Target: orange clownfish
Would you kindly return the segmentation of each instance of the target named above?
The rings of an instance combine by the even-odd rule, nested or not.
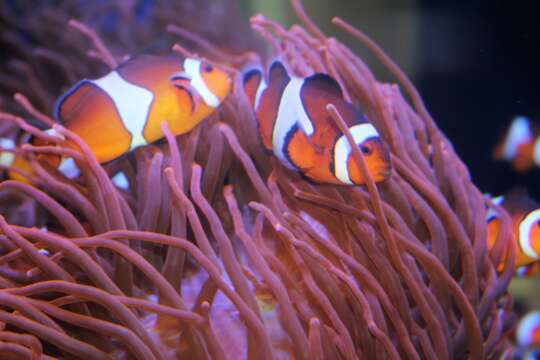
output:
[[[16,155],[13,151],[16,149],[16,145],[15,141],[11,138],[5,137],[0,137],[0,147],[2,150],[0,153],[0,165],[3,169],[7,170],[7,176],[12,179],[27,182],[25,178],[19,172],[12,170],[15,169],[25,172],[30,172],[31,170],[30,164],[21,157]]]
[[[146,145],[164,137],[160,125],[166,121],[173,134],[178,135],[188,132],[213,112],[230,92],[231,82],[229,75],[221,69],[206,62],[191,57],[181,61],[177,56],[161,56],[141,55],[131,58],[103,77],[95,80],[82,80],[65,93],[58,101],[55,110],[55,116],[66,128],[80,136],[88,145],[100,163],[108,162],[138,147]]]
[[[375,128],[358,108],[344,100],[340,85],[329,75],[318,73],[305,78],[291,76],[281,61],[274,61],[268,70],[268,83],[260,69],[252,69],[245,72],[244,79],[244,89],[256,113],[260,135],[265,148],[273,153],[286,167],[298,171],[306,177],[316,182],[333,184],[358,185],[366,183],[360,169],[352,155],[352,150],[345,136],[334,122],[326,108],[327,104],[333,104],[346,122],[353,137],[363,153],[370,173],[376,182],[385,181],[391,174],[391,165],[389,153]]]
[[[10,138],[2,137],[0,140],[0,148],[2,149],[0,152],[0,166],[7,171],[7,177],[14,180],[20,181],[25,183],[29,183],[29,181],[23,174],[25,173],[32,174],[33,170],[29,162],[24,157],[17,155],[13,152],[17,147],[15,140]],[[51,166],[56,167],[60,166],[60,159],[56,156],[42,156],[38,156],[45,159]],[[39,139],[32,138],[31,143],[37,146],[46,144]],[[50,129],[47,133],[51,134],[52,129]]]
[[[516,264],[517,274],[523,276],[532,275],[538,268],[537,264],[540,259],[540,205],[530,198],[521,194],[511,194],[507,196],[500,196],[492,199],[494,203],[504,208],[510,214],[512,222],[512,231],[516,247]],[[488,248],[492,249],[495,243],[500,227],[500,220],[499,216],[495,210],[490,208],[487,212],[488,234]]]
[[[496,147],[494,151],[494,158],[497,160],[504,160],[512,163],[514,169],[519,172],[525,171],[535,166],[540,166],[540,132],[534,128],[529,118],[521,116],[517,116],[513,120],[502,141]]]
[[[104,77],[94,80],[82,80],[60,97],[55,108],[55,117],[66,128],[81,137],[88,145],[99,162],[103,163],[113,160],[138,147],[146,145],[164,137],[160,124],[165,121],[175,136],[188,132],[213,112],[227,96],[231,88],[231,79],[225,71],[204,61],[192,58],[181,59],[175,56],[163,56],[141,55],[127,60]],[[67,176],[71,178],[78,176],[78,170],[72,158],[60,159],[53,155],[41,155],[40,159],[45,159]],[[31,166],[24,158],[4,152],[6,167],[14,167],[31,173]],[[28,181],[12,171],[7,175],[15,180]],[[62,140],[66,140],[53,129],[48,129],[49,135],[57,136]],[[34,146],[46,145],[38,139],[32,142]],[[67,141],[66,145],[77,148],[74,143]]]

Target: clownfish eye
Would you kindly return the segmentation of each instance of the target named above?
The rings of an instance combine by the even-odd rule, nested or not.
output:
[[[372,152],[372,148],[366,145],[362,145],[361,144],[360,149],[364,155],[370,155]]]
[[[214,68],[213,67],[211,64],[206,64],[203,69],[203,71],[209,73],[207,72],[212,72]]]

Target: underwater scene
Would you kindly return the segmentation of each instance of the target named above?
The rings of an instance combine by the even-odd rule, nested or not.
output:
[[[358,1],[290,0],[55,0],[29,1],[3,0],[0,6],[0,359],[227,359],[540,359],[540,187],[540,59],[537,3],[432,0]]]

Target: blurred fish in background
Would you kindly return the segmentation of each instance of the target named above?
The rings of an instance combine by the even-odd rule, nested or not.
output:
[[[524,172],[530,170],[531,168],[540,166],[540,148],[539,133],[536,124],[532,123],[531,119],[524,116],[516,116],[512,121],[502,140],[495,148],[494,153],[494,159],[506,161],[512,164],[513,169],[517,172]]]

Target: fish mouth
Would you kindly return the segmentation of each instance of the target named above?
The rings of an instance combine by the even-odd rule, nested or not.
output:
[[[375,176],[374,175],[374,180],[378,182],[383,181],[389,178],[391,175],[393,171],[392,167],[390,166],[385,166],[387,167],[382,167],[375,170],[374,172]]]

